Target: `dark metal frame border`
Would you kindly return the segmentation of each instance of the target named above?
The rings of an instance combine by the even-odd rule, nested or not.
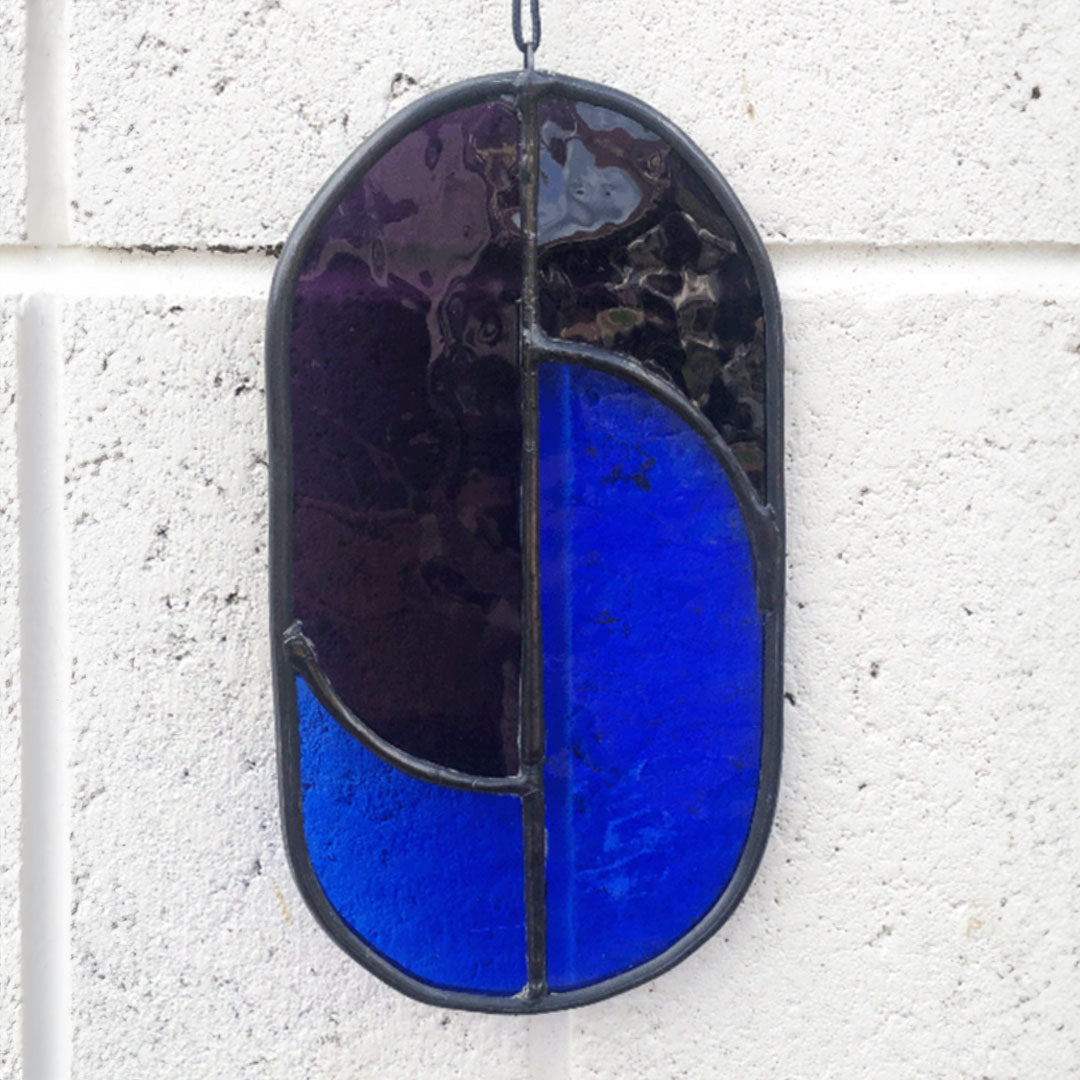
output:
[[[782,738],[784,575],[783,394],[782,326],[778,292],[768,256],[753,223],[715,166],[681,130],[641,100],[604,86],[563,76],[525,70],[473,79],[429,95],[391,118],[338,168],[302,214],[284,247],[271,288],[266,329],[266,364],[270,500],[269,531],[271,651],[277,731],[279,790],[283,831],[292,871],[303,898],[325,931],[354,959],[404,994],[431,1005],[485,1012],[530,1014],[580,1006],[607,998],[658,977],[698,948],[727,920],[746,892],[760,862],[774,815],[780,772]],[[295,674],[300,667],[324,705],[341,705],[329,686],[318,688],[318,664],[305,648],[293,624],[292,565],[292,477],[288,350],[291,326],[291,300],[307,248],[347,187],[404,136],[440,114],[510,94],[523,115],[523,233],[530,232],[529,202],[535,203],[537,161],[534,126],[530,145],[528,116],[539,98],[558,94],[616,110],[659,133],[706,185],[732,223],[751,260],[761,290],[765,327],[766,415],[766,505],[760,503],[730,450],[705,418],[686,398],[629,359],[601,350],[546,338],[535,324],[535,220],[531,244],[526,234],[526,279],[523,285],[523,365],[555,360],[598,368],[643,386],[674,410],[706,439],[733,485],[753,546],[759,605],[764,617],[762,752],[758,791],[748,836],[730,881],[709,911],[667,950],[635,968],[589,986],[549,993],[542,968],[530,954],[528,987],[515,997],[463,992],[429,984],[405,972],[359,936],[342,919],[325,896],[312,867],[304,835],[300,794],[298,723]],[[529,732],[523,723],[522,775],[500,779],[437,775],[440,767],[415,759],[415,768],[397,748],[368,747],[412,775],[457,787],[512,793],[522,800],[525,823],[527,920],[537,898],[529,898],[529,819],[538,819],[534,772],[542,767],[542,728]],[[542,845],[543,805],[539,788],[539,840]],[[523,672],[524,693],[536,682]]]

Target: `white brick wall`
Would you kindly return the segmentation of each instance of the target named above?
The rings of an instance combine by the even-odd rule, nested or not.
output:
[[[12,300],[0,300],[0,497],[0,885],[0,1061],[7,1058],[15,1064],[18,1060],[20,983],[19,884],[21,834],[19,628],[18,605],[19,563],[15,396],[15,377],[17,310]]]
[[[462,77],[515,66],[506,2],[217,4],[196,0],[32,0],[0,10],[0,1078],[206,1080],[233,1077],[810,1080],[953,1077],[1048,1080],[1080,1075],[1080,753],[1075,727],[1080,651],[1080,22],[1069,0],[843,0],[824,6],[766,0],[545,3],[541,64],[642,95],[688,130],[726,173],[771,244],[786,310],[790,553],[786,755],[776,826],[759,875],[735,917],[697,955],[653,984],[581,1011],[531,1020],[442,1012],[399,997],[344,957],[312,923],[289,878],[277,822],[265,607],[265,484],[260,324],[276,246],[322,179],[358,141],[407,100]]]
[[[23,74],[20,58],[24,55],[27,19],[25,7],[21,0],[8,0],[0,9],[0,99],[0,224],[0,243],[8,243],[19,239],[24,234],[25,206],[23,195],[26,185]]]

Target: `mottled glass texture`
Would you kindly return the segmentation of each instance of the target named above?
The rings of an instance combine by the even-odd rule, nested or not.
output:
[[[301,677],[296,680],[301,751],[301,782],[304,832],[312,867],[328,900],[352,930],[407,972],[436,985],[481,993],[516,994],[527,982],[521,811],[518,797],[467,792],[417,781],[386,764],[345,731],[322,707]]]
[[[517,351],[522,255],[517,167],[519,130],[512,104],[496,100],[438,117],[402,139],[347,190],[310,247],[295,291],[291,343],[291,409],[294,471],[293,576],[295,611],[333,685],[354,713],[379,733],[409,753],[471,773],[499,776],[516,772],[521,589],[519,511],[521,429]]]
[[[541,176],[539,211],[540,241],[540,315],[543,329],[553,337],[588,343],[629,355],[671,381],[701,408],[730,446],[762,498],[765,490],[765,422],[764,325],[760,290],[752,264],[732,225],[702,181],[663,139],[637,122],[603,107],[561,99],[540,102]]]
[[[762,623],[756,600],[751,552],[738,504],[722,468],[701,437],[671,410],[646,392],[606,373],[548,362],[540,370],[541,607],[543,619],[548,946],[548,979],[558,991],[599,981],[654,957],[684,935],[716,902],[733,873],[747,839],[757,793],[762,741]]]

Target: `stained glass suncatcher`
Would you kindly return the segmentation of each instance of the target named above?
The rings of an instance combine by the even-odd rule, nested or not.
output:
[[[644,104],[604,87],[529,71],[473,81],[425,99],[393,120],[339,169],[308,209],[285,247],[270,300],[267,357],[271,453],[271,607],[282,805],[288,849],[302,893],[325,928],[356,959],[408,994],[440,1004],[508,1013],[555,1009],[597,1000],[655,976],[696,948],[729,916],[750,883],[769,831],[779,771],[782,616],[781,331],[775,285],[761,241],[724,181],[685,136]]]

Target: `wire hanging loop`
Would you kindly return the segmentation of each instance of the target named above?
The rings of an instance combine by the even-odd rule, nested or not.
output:
[[[524,38],[522,26],[522,0],[512,0],[512,23],[515,42],[519,50],[523,53],[525,70],[532,70],[534,66],[534,55],[540,44],[541,36],[541,24],[539,0],[530,0],[530,13],[531,29],[529,41]]]

